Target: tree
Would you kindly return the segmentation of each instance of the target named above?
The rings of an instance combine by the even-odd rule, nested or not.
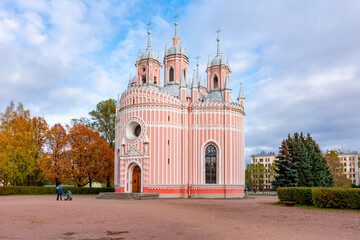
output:
[[[101,138],[98,132],[88,128],[85,124],[76,124],[71,127],[67,136],[68,147],[69,149],[66,154],[65,163],[65,177],[71,182],[80,187],[90,183],[90,188],[93,181],[104,182],[106,181],[106,177],[109,165],[113,171],[112,163],[113,165],[113,151],[108,147],[108,143]]]
[[[39,148],[36,144],[35,135],[30,116],[30,111],[24,109],[22,103],[18,103],[16,110],[13,100],[2,115],[1,113],[0,124],[0,143],[1,141],[0,150],[0,170],[2,177],[1,182],[5,185],[19,185],[30,184],[29,180],[29,176],[33,174],[33,172],[36,168],[35,161],[36,156],[39,152]]]
[[[255,189],[255,184],[256,186],[254,175],[254,164],[247,164],[245,172],[245,179],[246,187],[248,190],[252,190]]]
[[[343,172],[343,170],[340,160],[336,151],[331,151],[325,155],[329,168],[330,172],[331,170],[333,180],[334,182],[334,186],[339,187],[350,187],[352,183],[351,184],[351,180],[349,180]]]
[[[245,171],[246,185],[248,189],[254,191],[254,192],[258,191],[262,191],[264,188],[264,180],[266,176],[266,173],[264,165],[261,163],[253,163],[247,165],[247,169]]]
[[[339,159],[338,155],[336,151],[331,151],[325,155],[325,157],[326,159],[330,170],[333,175],[338,174],[343,172],[343,170],[342,166],[340,162],[340,157]]]
[[[92,128],[100,132],[101,137],[110,144],[110,146],[114,152],[115,146],[115,129],[116,107],[116,100],[112,99],[110,99],[103,101],[99,102],[96,106],[96,109],[88,113],[91,116],[92,122],[91,124]]]
[[[291,138],[289,134],[289,141],[283,140],[282,144],[280,148],[279,154],[274,162],[275,164],[275,170],[276,174],[274,183],[272,184],[276,187],[292,187],[297,186],[298,182],[298,173],[296,164],[292,158],[290,153],[290,149],[289,148],[288,143]]]
[[[333,180],[331,176],[331,173],[319,147],[309,134],[305,138],[303,134],[295,133],[292,138],[289,133],[288,139],[284,140],[280,148],[280,152],[275,161],[277,175],[274,182],[275,186],[290,186],[313,187],[321,186],[325,187],[333,185]]]
[[[33,172],[29,176],[28,185],[42,185],[49,180],[50,172],[50,163],[45,153],[45,146],[48,129],[48,125],[43,117],[33,117],[31,120],[32,129],[33,133],[33,139],[35,143],[34,156],[34,160],[35,168]]]
[[[47,156],[50,162],[50,176],[51,180],[55,182],[56,185],[61,185],[65,172],[65,161],[67,141],[67,135],[66,131],[62,125],[58,123],[53,126],[48,132],[47,137],[47,150],[48,148]]]

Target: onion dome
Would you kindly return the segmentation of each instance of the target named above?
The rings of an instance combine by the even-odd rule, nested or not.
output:
[[[176,54],[182,54],[186,56],[187,56],[187,50],[186,48],[184,49],[181,44],[179,46],[179,38],[177,34],[177,27],[178,23],[179,22],[175,21],[175,35],[173,39],[173,44],[170,48],[165,50],[165,56]]]

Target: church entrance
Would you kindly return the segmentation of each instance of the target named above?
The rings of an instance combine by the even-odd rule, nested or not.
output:
[[[140,193],[141,191],[141,170],[139,166],[135,166],[134,170],[133,168],[132,181],[132,192],[135,193]]]

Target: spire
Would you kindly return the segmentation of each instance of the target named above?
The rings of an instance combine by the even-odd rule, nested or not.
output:
[[[184,72],[181,77],[180,87],[185,87],[186,89],[186,82],[184,76]]]
[[[175,34],[173,40],[173,45],[179,45],[179,38],[177,34],[177,27],[178,23],[177,20],[178,14],[177,14],[174,16],[175,20]]]
[[[128,87],[130,87],[132,82],[132,76],[130,72],[129,84],[128,82]]]
[[[138,62],[140,59],[140,49],[138,49],[137,58],[138,56]]]
[[[219,33],[222,31],[219,27],[218,30],[215,32],[218,34],[217,39],[217,56],[221,55],[220,54],[220,38]]]
[[[177,20],[178,14],[177,14],[174,16],[175,20],[175,36],[173,37],[178,38],[177,33],[177,27],[178,23]]]
[[[210,61],[210,55],[208,55],[208,60],[207,67],[209,68],[211,64]]]
[[[237,99],[238,100],[245,99],[243,90],[242,83],[240,83],[240,86],[239,95]]]
[[[196,60],[197,58],[197,63],[196,64],[197,68],[196,75],[198,78],[199,74],[199,60],[200,56],[197,55]]]
[[[194,68],[193,77],[192,88],[197,88],[198,87],[197,78],[195,74],[195,70]]]
[[[166,57],[168,53],[167,44],[165,46],[165,55]]]
[[[150,25],[152,24],[149,20],[149,23],[145,25],[149,26],[148,27],[148,33],[147,31],[148,35],[148,44],[147,49],[150,49],[151,47],[151,36],[150,38],[151,34]]]
[[[120,108],[120,95],[118,93],[117,104],[117,108]]]
[[[231,89],[230,84],[230,80],[228,74],[225,78],[224,90],[225,89]]]

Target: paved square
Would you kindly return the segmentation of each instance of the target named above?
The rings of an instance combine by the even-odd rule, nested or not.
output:
[[[253,199],[229,200],[195,199],[184,199],[134,200],[97,200],[94,195],[90,196],[74,196],[73,202],[61,201],[56,201],[56,196],[0,196],[0,239],[272,239],[276,240],[283,239],[359,239],[360,233],[360,212],[317,210],[311,210],[303,208],[278,206],[271,203],[278,201],[277,197],[263,196],[257,196]]]

